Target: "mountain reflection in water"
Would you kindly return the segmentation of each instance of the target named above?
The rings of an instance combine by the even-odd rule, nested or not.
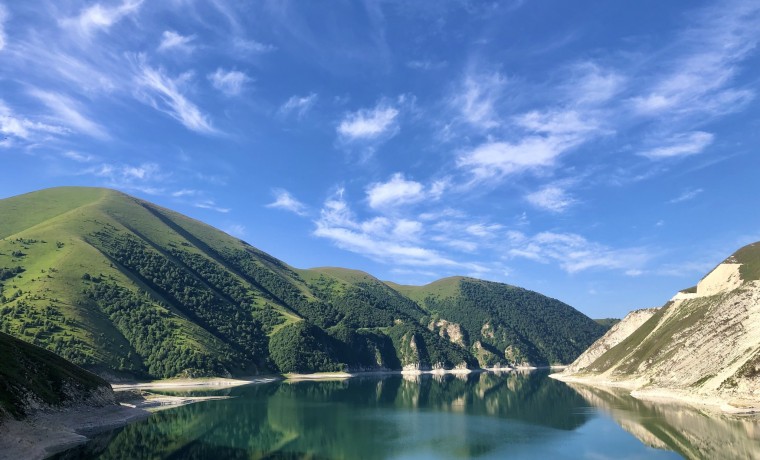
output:
[[[760,420],[757,416],[743,417],[729,416],[682,404],[642,401],[631,397],[626,390],[613,388],[595,387],[577,384],[568,384],[592,405],[605,411],[622,427],[648,446],[675,451],[686,459],[760,459]]]
[[[547,372],[514,372],[501,374],[481,373],[435,376],[367,376],[338,381],[279,382],[241,387],[205,394],[229,394],[233,399],[203,402],[155,413],[148,419],[100,436],[84,446],[58,455],[55,459],[251,459],[298,458],[323,459],[440,458],[574,458],[584,457],[617,458],[622,454],[650,458],[680,458],[675,453],[659,449],[665,448],[693,458],[692,452],[725,452],[702,445],[714,435],[746,447],[735,452],[751,453],[750,444],[757,443],[757,424],[716,420],[721,428],[710,434],[710,419],[703,417],[704,426],[693,433],[674,424],[684,411],[667,413],[650,408],[624,394],[616,395],[583,388],[577,390],[547,377]],[[623,429],[593,407],[609,411]],[[721,455],[711,458],[732,458]]]

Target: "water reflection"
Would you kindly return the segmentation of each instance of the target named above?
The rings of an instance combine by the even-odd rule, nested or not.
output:
[[[204,402],[159,412],[145,420],[104,435],[81,448],[58,455],[57,459],[268,459],[289,458],[334,459],[429,458],[615,458],[625,455],[643,458],[678,458],[674,453],[658,449],[668,449],[691,458],[752,458],[758,441],[757,424],[713,419],[702,414],[650,405],[624,395],[584,387],[575,389],[547,377],[545,372],[453,375],[406,378],[399,376],[354,378],[342,381],[277,382],[225,390],[233,399]],[[612,418],[601,416],[594,406],[610,413]]]
[[[561,383],[546,378],[546,374],[533,372],[501,375],[480,373],[466,375],[418,376],[412,379],[399,376],[358,378],[330,382],[307,381],[295,383],[282,382],[242,387],[226,391],[235,399],[200,403],[156,413],[146,420],[102,436],[81,449],[65,453],[56,458],[146,459],[171,458],[385,458],[407,454],[410,450],[427,451],[432,449],[442,455],[466,458],[482,456],[508,443],[529,442],[536,439],[557,436],[555,430],[570,431],[585,423],[589,415],[574,409],[585,403],[581,396]]]
[[[747,459],[760,458],[760,420],[756,417],[738,417],[725,415],[684,405],[642,401],[631,397],[626,390],[611,388],[604,388],[575,384],[568,384],[591,404],[607,412],[621,427],[647,445],[676,452],[686,458],[695,459]]]

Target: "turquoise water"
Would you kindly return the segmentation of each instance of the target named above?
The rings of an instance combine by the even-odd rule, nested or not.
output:
[[[204,402],[159,412],[143,421],[103,435],[83,447],[58,455],[56,459],[383,459],[510,458],[533,459],[599,459],[760,458],[760,425],[756,419],[739,420],[710,415],[683,407],[646,404],[621,393],[583,387],[574,388],[549,378],[546,372],[494,374],[477,373],[464,376],[362,377],[339,381],[276,382],[208,393],[231,395],[233,399]]]

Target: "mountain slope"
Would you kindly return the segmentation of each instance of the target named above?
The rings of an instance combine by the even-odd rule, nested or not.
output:
[[[0,200],[0,330],[48,349],[88,369],[107,376],[152,377],[245,374],[276,371],[291,372],[344,369],[448,368],[500,364],[569,362],[604,331],[592,321],[563,303],[512,286],[469,279],[444,280],[436,285],[445,290],[394,286],[361,272],[335,268],[299,270],[227,234],[186,216],[113,190],[64,186]],[[457,326],[474,340],[455,337]],[[468,309],[475,313],[478,324],[464,312]]]
[[[463,277],[451,277],[423,286],[395,286],[397,290],[418,302],[430,316],[429,328],[438,330],[442,336],[455,337],[462,345],[471,349],[483,366],[514,364],[553,364],[570,362],[605,332],[605,328],[566,304],[538,293],[514,286]]]
[[[98,405],[116,404],[110,385],[102,379],[66,361],[55,354],[2,333],[0,333],[0,403],[0,423],[4,417],[20,418],[35,409],[80,404]]]
[[[756,243],[741,249],[718,266],[700,281],[695,288],[677,293],[666,305],[637,318],[627,317],[572,364],[561,377],[602,382],[614,382],[634,388],[649,390],[668,389],[687,395],[716,396],[725,401],[747,398],[757,401],[760,396],[760,283],[756,267],[760,265],[760,244]],[[617,329],[627,323],[630,327],[621,335]],[[613,346],[602,347],[603,342]]]

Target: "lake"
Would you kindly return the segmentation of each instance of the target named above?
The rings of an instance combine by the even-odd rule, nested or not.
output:
[[[416,459],[509,458],[532,459],[595,459],[760,458],[760,421],[756,418],[739,419],[710,414],[684,406],[654,404],[635,400],[624,392],[564,384],[549,378],[547,371],[500,373],[474,373],[469,375],[360,377],[339,381],[274,382],[203,393],[226,394],[235,398],[204,402],[157,412],[145,420],[102,435],[82,447],[56,455],[55,459]]]

